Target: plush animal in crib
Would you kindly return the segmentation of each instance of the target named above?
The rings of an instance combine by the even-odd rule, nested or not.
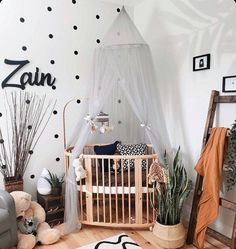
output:
[[[18,227],[17,236],[18,234],[18,240],[17,249],[30,249],[34,248],[37,243],[43,244],[44,245],[48,245],[56,243],[61,237],[61,233],[58,229],[50,227],[48,223],[45,222],[46,215],[44,210],[41,205],[34,201],[31,201],[31,195],[23,191],[14,191],[10,193],[12,195],[15,202],[17,220],[19,220]],[[31,231],[33,233],[27,233]]]
[[[74,168],[76,177],[76,181],[81,181],[79,180],[83,179],[87,177],[87,171],[84,169],[83,164],[83,157],[82,153],[79,157],[79,158],[74,159],[72,164]]]
[[[149,181],[149,184],[153,184],[154,182],[158,183],[157,186],[159,186],[159,183],[166,183],[167,181],[166,176],[164,170],[164,169],[161,165],[157,159],[151,164],[149,171],[148,177]]]

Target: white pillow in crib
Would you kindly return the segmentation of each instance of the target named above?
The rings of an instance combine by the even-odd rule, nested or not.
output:
[[[144,155],[146,154],[147,146],[146,144],[141,144],[143,143],[137,144],[119,144],[121,143],[117,144],[117,148],[121,155]],[[135,160],[133,159],[130,160],[126,159],[124,160],[123,161],[123,168],[126,170],[128,170],[128,164],[130,164],[130,169],[132,169],[136,166],[134,165]],[[142,160],[142,167],[143,169],[146,168],[146,160]]]

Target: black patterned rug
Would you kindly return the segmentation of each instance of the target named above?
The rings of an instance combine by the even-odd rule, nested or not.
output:
[[[104,240],[98,241],[94,243],[81,247],[77,248],[84,249],[141,249],[141,247],[130,238],[129,237],[129,236],[125,234],[121,234],[116,236],[108,238]]]

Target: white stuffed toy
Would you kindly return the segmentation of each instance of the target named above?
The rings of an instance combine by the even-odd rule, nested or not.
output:
[[[74,168],[76,176],[76,181],[81,181],[79,180],[83,179],[87,177],[87,171],[84,169],[83,164],[83,156],[82,153],[79,157],[79,158],[74,159],[72,164],[75,169]]]

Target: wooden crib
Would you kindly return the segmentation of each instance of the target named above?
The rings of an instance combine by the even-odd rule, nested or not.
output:
[[[121,227],[125,227],[148,228],[153,225],[155,218],[155,213],[153,208],[151,207],[150,198],[156,198],[151,194],[153,191],[154,185],[149,185],[147,177],[151,163],[158,157],[154,152],[151,145],[147,145],[147,154],[145,155],[132,156],[112,155],[95,155],[93,148],[96,145],[86,145],[83,153],[83,164],[88,173],[87,178],[77,183],[78,185],[78,191],[80,214],[80,220],[82,224],[102,226]],[[65,150],[65,171],[67,171],[69,164],[69,158],[71,154],[72,148]],[[104,172],[104,160],[108,160],[109,165],[108,172]],[[112,162],[116,165],[120,162],[120,169],[110,167]],[[128,164],[128,170],[124,170],[123,165],[125,159]],[[134,163],[134,169],[130,168],[131,159]],[[144,160],[146,163],[146,168],[141,167]]]

